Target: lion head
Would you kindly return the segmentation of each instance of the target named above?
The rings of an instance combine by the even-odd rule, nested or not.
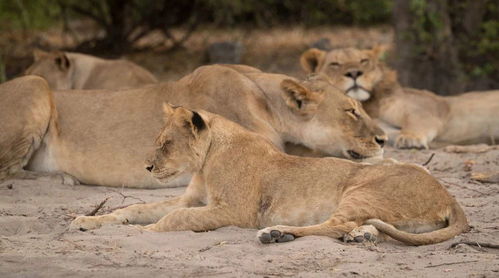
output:
[[[349,96],[360,101],[366,101],[371,97],[374,89],[385,77],[386,72],[385,65],[378,59],[383,50],[380,46],[369,50],[361,50],[353,48],[336,49],[328,52],[313,48],[308,50],[301,55],[300,62],[302,67],[306,72],[313,73],[325,73],[331,80],[332,84],[342,90]]]
[[[302,140],[306,147],[323,152],[329,155],[344,157],[355,160],[381,156],[383,152],[383,146],[387,138],[384,132],[373,121],[364,110],[358,101],[346,96],[339,90],[330,84],[328,78],[323,75],[312,75],[302,82],[286,79],[281,82],[281,87],[284,92],[285,102],[298,118],[294,120],[296,126],[301,128]]]
[[[200,113],[186,109],[182,107],[175,107],[168,104],[163,104],[164,118],[165,123],[161,131],[155,141],[156,149],[146,162],[146,169],[157,179],[161,182],[166,183],[184,174],[193,173],[200,169],[208,149],[210,141],[210,135],[208,126]]]
[[[72,64],[66,53],[58,51],[52,52],[47,52],[36,49],[33,53],[34,58],[34,62],[25,72],[26,75],[37,75],[43,77],[49,84],[50,88],[60,90],[66,90],[72,88],[71,76],[72,72]]]

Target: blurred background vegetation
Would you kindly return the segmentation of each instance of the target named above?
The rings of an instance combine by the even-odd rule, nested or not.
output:
[[[106,57],[116,57],[138,52],[175,53],[175,49],[182,48],[198,32],[204,30],[213,33],[232,29],[244,30],[241,36],[256,30],[272,30],[283,28],[299,27],[303,30],[337,30],[341,27],[370,28],[374,26],[385,26],[394,32],[393,47],[389,61],[399,72],[401,82],[407,86],[431,90],[441,94],[452,94],[474,89],[484,89],[499,88],[499,2],[495,0],[265,0],[185,0],[181,1],[157,0],[1,0],[0,5],[0,49],[0,80],[13,77],[31,62],[25,53],[19,53],[21,44],[25,42],[30,48],[39,47],[47,49],[54,48],[83,52]],[[50,45],[35,35],[55,28],[62,31],[64,42]],[[304,42],[301,51],[305,50],[308,42]],[[161,42],[150,38],[160,36]],[[367,45],[355,43],[354,47]],[[298,57],[292,57],[297,64]]]

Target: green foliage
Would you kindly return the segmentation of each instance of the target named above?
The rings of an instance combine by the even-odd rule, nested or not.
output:
[[[485,54],[489,52],[495,52],[499,51],[499,20],[493,19],[483,22],[481,25],[482,32],[481,37],[477,45],[478,46],[478,50],[480,54]]]
[[[0,0],[0,30],[15,30],[22,29],[26,30],[47,28],[57,22],[58,23],[60,11],[59,6],[55,0],[48,0],[44,1],[40,0]]]
[[[306,1],[294,0],[261,0],[257,1],[249,0],[203,0],[207,7],[206,11],[210,18],[210,21],[218,25],[227,25],[236,24],[251,25],[259,27],[268,27],[278,24],[302,24],[306,26],[328,25],[335,24],[352,25],[367,25],[384,23],[388,23],[391,17],[391,9],[393,4],[393,0],[310,0]]]
[[[5,68],[5,63],[3,59],[3,55],[0,54],[0,83],[2,83],[6,81],[7,80]]]
[[[134,7],[129,12],[130,20],[158,20],[149,16],[158,15],[155,10],[167,8],[173,11],[167,16],[176,22],[175,17],[182,17],[186,12],[175,13],[183,9],[199,9],[199,13],[203,15],[203,23],[210,23],[221,27],[225,26],[242,25],[260,27],[269,27],[277,24],[281,25],[290,23],[311,26],[335,24],[352,25],[367,25],[388,23],[391,17],[392,0],[310,0],[306,1],[298,0],[198,0],[172,1],[164,0],[125,0],[128,6]],[[110,0],[0,0],[0,20],[2,29],[42,29],[61,21],[61,5],[80,8],[100,17],[110,23],[110,4],[117,1]],[[81,13],[70,12],[71,17],[82,17]]]
[[[499,4],[495,1],[488,1],[482,20],[476,33],[470,34],[467,40],[463,40],[461,47],[465,64],[465,68],[470,71],[470,75],[473,77],[489,77],[493,79],[497,79],[499,75]]]
[[[437,11],[433,10],[431,5],[428,4],[427,0],[410,0],[410,10],[414,15],[412,25],[412,32],[409,34],[413,36],[412,40],[416,41],[421,45],[421,49],[425,48],[425,45],[432,43],[441,39],[436,36],[442,33],[437,31],[442,28],[442,22],[440,16],[441,16]]]

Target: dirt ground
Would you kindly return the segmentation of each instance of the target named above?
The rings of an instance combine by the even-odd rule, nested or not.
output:
[[[473,230],[443,243],[419,247],[405,246],[395,241],[388,241],[374,245],[358,243],[344,243],[336,239],[324,237],[304,237],[288,243],[263,245],[256,240],[256,230],[228,227],[204,233],[184,232],[158,233],[140,231],[132,226],[106,226],[97,230],[84,232],[66,230],[75,215],[90,213],[104,198],[109,198],[99,213],[107,212],[117,207],[134,203],[156,201],[182,194],[184,188],[177,188],[154,190],[142,190],[87,186],[83,185],[73,186],[42,180],[13,180],[0,185],[0,277],[134,277],[146,275],[150,277],[181,277],[206,276],[239,277],[243,276],[258,277],[292,276],[309,277],[499,277],[499,250],[482,247],[473,247],[461,244],[451,248],[452,244],[463,240],[499,244],[499,184],[481,183],[470,180],[470,173],[499,171],[499,150],[493,150],[483,153],[447,153],[441,150],[415,151],[389,149],[385,155],[399,160],[422,164],[434,153],[436,154],[427,167],[457,199],[464,208]]]
[[[459,201],[468,216],[472,230],[444,243],[419,247],[411,247],[392,241],[372,245],[359,243],[347,244],[335,239],[323,237],[305,237],[285,244],[263,245],[256,240],[256,230],[228,227],[204,233],[184,232],[158,233],[143,232],[131,226],[107,226],[94,231],[68,231],[67,227],[74,216],[88,213],[105,199],[109,198],[98,214],[108,212],[115,208],[135,203],[157,201],[182,194],[184,187],[156,190],[139,190],[79,185],[71,186],[48,180],[12,180],[0,185],[0,277],[135,277],[139,276],[162,277],[220,276],[225,277],[278,277],[282,276],[317,277],[499,277],[499,250],[461,244],[451,248],[452,244],[463,240],[499,244],[499,184],[478,183],[469,179],[472,172],[499,172],[499,149],[481,153],[448,154],[441,150],[415,151],[388,149],[385,155],[403,161],[422,164],[435,152],[434,157],[428,165],[429,169]],[[392,31],[382,27],[362,30],[351,28],[312,30],[299,29],[246,32],[239,31],[223,32],[204,30],[188,41],[185,48],[173,52],[137,53],[126,57],[150,69],[162,80],[173,80],[188,73],[204,62],[204,49],[210,43],[216,41],[242,41],[246,47],[242,62],[270,72],[282,72],[299,77],[303,75],[298,62],[299,55],[314,41],[324,37],[329,38],[333,47],[350,46],[368,47],[377,44],[390,44],[393,37]],[[12,49],[7,66],[31,62],[27,57],[32,45],[21,46],[10,38],[6,42]],[[64,46],[54,42],[59,35],[48,32],[36,36],[35,41],[50,41],[55,48]],[[21,70],[12,68],[13,73]]]

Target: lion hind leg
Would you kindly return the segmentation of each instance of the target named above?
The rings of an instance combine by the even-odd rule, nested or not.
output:
[[[8,177],[13,175],[17,173],[22,170],[23,166],[27,164],[27,161],[32,153],[34,144],[33,139],[26,136],[14,136],[11,140],[0,142],[0,181],[2,181]]]
[[[379,232],[373,225],[362,225],[355,228],[351,231],[347,233],[343,236],[343,241],[346,242],[369,242],[376,243],[380,242],[384,240],[384,234]]]
[[[0,85],[0,97],[2,101],[0,105],[0,181],[13,176],[25,167],[34,153],[39,147],[50,126],[55,130],[57,129],[56,124],[57,113],[53,101],[52,94],[45,80],[39,77],[33,76],[26,76],[6,82]]]
[[[350,232],[360,225],[354,221],[342,222],[334,218],[320,224],[302,227],[277,225],[277,226],[268,227],[258,231],[257,238],[262,243],[279,243],[293,240],[297,237],[310,236],[314,235],[317,236],[326,236],[334,238],[342,238],[346,234]]]

